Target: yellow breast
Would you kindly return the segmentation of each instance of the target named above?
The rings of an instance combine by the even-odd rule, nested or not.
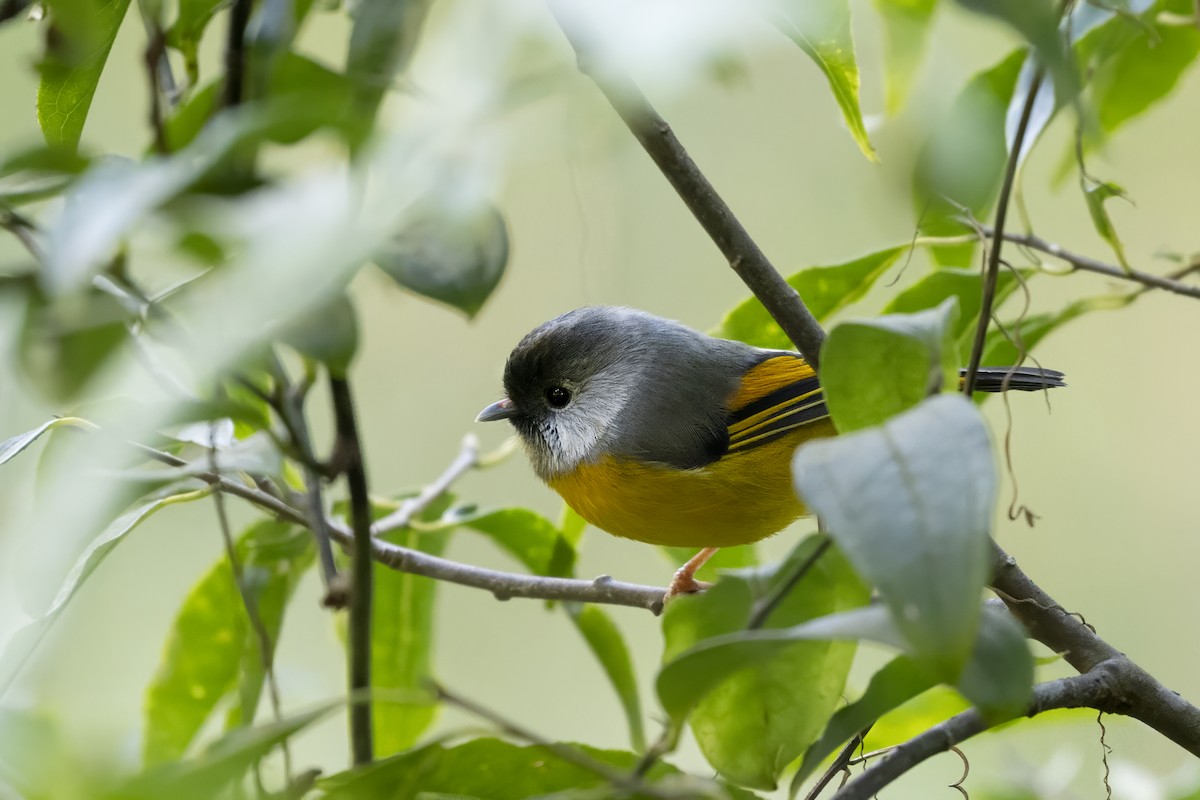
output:
[[[827,419],[810,424],[759,447],[733,452],[702,468],[683,470],[608,456],[548,482],[586,521],[614,535],[660,545],[699,547],[722,547],[750,543],[774,534],[805,513],[792,488],[790,464],[795,447],[813,437],[834,435],[833,425]]]

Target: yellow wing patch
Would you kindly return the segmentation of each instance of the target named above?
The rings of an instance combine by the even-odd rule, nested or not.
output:
[[[728,452],[732,453],[762,445],[797,429],[828,417],[821,389],[815,371],[799,356],[781,355],[766,360],[750,369],[743,378],[742,385],[729,402],[730,416],[728,429],[730,438]]]

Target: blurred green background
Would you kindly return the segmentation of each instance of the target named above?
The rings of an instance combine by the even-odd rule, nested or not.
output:
[[[497,397],[506,353],[528,329],[570,308],[597,302],[637,306],[705,330],[748,293],[589,81],[579,75],[563,40],[535,58],[549,69],[546,89],[499,119],[506,147],[496,199],[509,221],[513,257],[500,289],[474,322],[403,292],[372,270],[356,279],[363,341],[355,370],[371,485],[378,494],[421,485],[440,473],[470,430],[494,448],[509,434],[497,426],[474,426],[474,414]],[[1190,299],[1152,292],[1124,311],[1093,313],[1051,337],[1035,353],[1042,364],[1067,372],[1068,391],[1012,398],[1012,454],[1021,500],[1040,517],[1034,529],[1003,517],[1013,481],[1002,488],[997,538],[1065,607],[1083,612],[1103,636],[1186,697],[1200,699],[1194,582],[1200,543],[1195,503],[1200,443],[1195,342],[1200,341],[1200,308]],[[966,79],[1015,45],[1003,32],[948,6],[941,9],[913,99],[899,119],[868,119],[882,164],[868,164],[846,132],[822,78],[801,51],[769,30],[746,33],[730,53],[738,69],[691,75],[687,82],[639,73],[652,99],[770,257],[784,271],[844,260],[912,238],[915,224],[908,179],[922,137]],[[89,757],[136,762],[142,694],[182,595],[222,552],[213,506],[203,503],[163,512],[137,531],[88,583],[5,700],[48,710]],[[436,672],[446,684],[550,738],[616,747],[627,745],[624,720],[596,664],[565,618],[532,601],[499,602],[476,590],[443,584],[438,609]],[[1124,128],[1090,164],[1094,173],[1124,185],[1135,202],[1109,204],[1134,266],[1163,273],[1170,267],[1156,253],[1199,249],[1196,131],[1200,123],[1200,74],[1191,72],[1167,103]],[[1039,770],[1050,784],[1080,769],[1074,790],[1101,797],[1098,727],[1075,716],[970,741],[971,791]],[[287,618],[276,661],[286,708],[299,708],[343,691],[342,656],[313,572]],[[83,138],[95,150],[137,156],[148,145],[140,21],[131,13],[108,62]],[[1071,249],[1113,261],[1094,231],[1072,179],[1057,192],[1046,188],[1071,140],[1069,120],[1058,119],[1024,170],[1025,199],[1038,233]],[[32,540],[55,536],[24,525],[35,501],[36,448],[0,472],[0,644],[23,622],[22,558]],[[40,140],[34,112],[38,31],[32,23],[0,27],[0,152]],[[1136,768],[1162,775],[1183,767],[1187,755],[1134,722],[1108,722],[1119,796],[1135,797]],[[674,567],[652,548],[589,531],[579,573],[665,585]],[[518,454],[495,469],[466,476],[458,493],[486,505],[526,504],[554,518],[559,504]],[[29,428],[56,411],[28,394],[8,357],[0,375],[0,439]],[[662,649],[658,621],[643,612],[615,609],[634,652],[649,714],[656,713],[649,684]],[[336,717],[303,736],[292,749],[298,763],[337,769],[346,763],[344,720]],[[1111,288],[1098,276],[1042,276],[1032,283],[1034,309],[1049,309]],[[878,34],[872,14],[859,13],[856,22],[865,110],[882,108]],[[301,41],[316,57],[340,64],[346,33],[345,16],[319,13],[310,18]],[[938,757],[885,794],[918,798],[958,777],[959,762]],[[506,569],[512,565],[487,543],[462,532],[449,547],[452,559]],[[927,268],[920,254],[874,289],[863,309],[871,312]],[[435,8],[424,42],[435,41],[446,18],[471,3],[443,0]],[[804,520],[763,547],[777,556],[815,525]],[[206,35],[204,60],[216,63],[225,23],[219,19]],[[1002,402],[990,401],[986,410],[998,442],[1007,429]],[[15,240],[0,236],[0,271],[23,256]],[[409,79],[419,88],[430,60],[423,45]],[[682,766],[705,770],[690,742],[676,759]],[[445,713],[437,731],[472,724],[459,714]],[[302,151],[315,164],[324,158],[319,142]],[[0,336],[11,346],[12,321],[0,319]],[[321,441],[328,443],[328,420],[317,417]],[[232,503],[240,522],[254,514]],[[296,155],[287,169],[306,168]]]

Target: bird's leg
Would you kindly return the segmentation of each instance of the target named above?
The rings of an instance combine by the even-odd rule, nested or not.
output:
[[[695,573],[720,549],[715,547],[706,547],[701,550],[676,571],[674,578],[663,600],[669,600],[678,595],[698,592],[708,588],[709,584],[695,580]]]

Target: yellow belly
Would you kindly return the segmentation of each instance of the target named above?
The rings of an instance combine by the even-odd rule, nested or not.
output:
[[[764,445],[728,455],[701,469],[681,470],[608,456],[548,482],[586,521],[614,535],[659,545],[698,547],[726,547],[752,542],[771,536],[807,512],[792,489],[790,463],[796,446],[811,438],[834,435],[833,425],[824,419]]]

